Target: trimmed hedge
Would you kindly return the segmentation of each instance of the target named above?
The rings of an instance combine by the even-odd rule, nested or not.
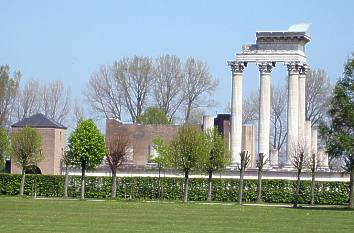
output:
[[[138,199],[150,200],[159,199],[158,177],[117,177],[117,199],[125,199],[129,200]],[[62,197],[64,192],[64,176],[38,175],[26,175],[24,195],[33,195],[35,191],[37,196],[56,197]],[[315,197],[315,203],[320,204],[334,204],[339,205],[348,203],[348,196],[349,184],[345,182],[316,182]],[[295,181],[283,180],[263,180],[262,185],[263,188],[262,197],[263,202],[276,203],[292,203],[295,186]],[[224,202],[236,202],[238,197],[239,184],[239,180],[235,179],[217,179],[216,177],[213,181],[213,200]],[[111,182],[111,177],[86,177],[85,197],[90,198],[110,198]],[[183,191],[183,178],[167,178],[161,178],[161,200],[181,200]],[[0,174],[0,195],[18,195],[21,178],[21,175],[7,174]],[[207,201],[207,179],[201,178],[190,178],[189,201]],[[245,180],[244,201],[251,202],[256,201],[257,180]],[[68,190],[69,197],[80,197],[80,176],[70,176],[70,184]],[[310,181],[301,181],[300,203],[310,203]]]

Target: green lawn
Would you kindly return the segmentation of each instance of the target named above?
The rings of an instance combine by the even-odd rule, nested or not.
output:
[[[343,208],[321,208],[311,209],[307,208],[295,209],[282,207],[244,206],[240,207],[236,205],[191,203],[187,204],[177,203],[120,202],[114,201],[45,200],[11,197],[0,197],[0,232],[204,232],[293,232],[348,232],[354,233],[354,211],[350,211]]]

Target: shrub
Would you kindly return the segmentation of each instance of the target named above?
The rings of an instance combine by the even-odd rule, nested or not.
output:
[[[183,178],[172,178],[165,177],[161,178],[161,195],[159,198],[158,177],[117,177],[117,199],[136,200],[154,200],[158,199],[171,201],[182,200],[183,188]],[[42,175],[27,175],[24,192],[25,195],[34,195],[35,191],[37,196],[54,197],[62,197],[64,192],[64,176]],[[316,182],[315,193],[315,204],[334,204],[338,205],[347,204],[349,184],[346,182]],[[263,184],[262,201],[272,203],[292,203],[295,185],[295,181],[285,180],[263,180]],[[236,202],[238,197],[239,181],[236,179],[213,179],[213,201],[228,202]],[[90,177],[86,178],[86,196],[89,198],[110,198],[111,194],[111,177]],[[0,174],[0,195],[18,195],[21,179],[21,175],[9,174]],[[191,178],[190,184],[189,201],[207,201],[207,178]],[[245,184],[244,201],[249,202],[256,201],[257,193],[257,180],[246,180]],[[70,176],[68,193],[69,197],[80,198],[80,176]],[[300,203],[310,203],[310,181],[302,181],[300,192]]]

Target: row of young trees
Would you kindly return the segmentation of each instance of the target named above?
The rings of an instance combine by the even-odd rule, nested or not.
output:
[[[171,142],[167,143],[160,138],[154,139],[155,147],[160,155],[154,161],[167,168],[173,168],[183,172],[185,176],[183,201],[188,202],[189,176],[192,171],[201,171],[208,174],[208,200],[212,201],[212,178],[214,172],[223,170],[226,166],[230,164],[231,157],[226,148],[222,137],[216,129],[210,129],[205,134],[194,126],[188,125],[183,125],[178,131],[176,135]],[[67,197],[68,179],[68,167],[71,166],[81,168],[82,172],[81,195],[81,199],[84,199],[85,191],[85,171],[94,169],[101,164],[104,157],[112,172],[112,188],[111,192],[112,198],[116,198],[116,176],[118,168],[123,162],[127,160],[127,151],[129,143],[128,137],[123,133],[116,135],[105,142],[103,136],[99,131],[92,120],[80,120],[76,128],[69,137],[69,149],[64,153],[63,162],[66,166],[65,186],[64,197]],[[22,168],[22,176],[20,190],[20,195],[24,194],[25,172],[28,166],[35,165],[43,159],[41,151],[41,138],[36,130],[26,127],[15,132],[11,136],[11,145],[10,149],[13,156],[13,161]],[[320,163],[318,155],[310,152],[309,147],[304,143],[298,143],[292,147],[292,153],[289,157],[291,162],[297,171],[297,179],[294,197],[294,207],[298,207],[298,203],[300,194],[300,178],[302,171],[307,168],[312,172],[311,197],[311,204],[314,204],[315,174]],[[240,155],[241,160],[238,166],[240,174],[239,194],[238,203],[242,205],[244,172],[248,166],[250,161],[250,156],[247,151],[243,151]],[[261,153],[257,161],[258,173],[257,201],[261,201],[262,191],[262,170],[265,163],[264,157]],[[346,153],[346,168],[349,169],[353,166],[351,163],[352,155]],[[352,175],[351,173],[350,200],[350,205],[352,208]],[[329,144],[329,149],[333,149],[333,144]],[[342,142],[335,141],[337,145]]]
[[[161,165],[179,170],[183,172],[185,177],[184,192],[184,202],[188,201],[189,178],[190,172],[198,170],[208,173],[208,200],[212,201],[212,177],[214,172],[224,169],[230,162],[230,155],[225,147],[223,139],[216,129],[211,129],[205,134],[193,126],[187,125],[183,125],[179,130],[177,134],[170,143],[165,143],[159,138],[155,139],[156,150],[161,154],[155,161]],[[110,139],[107,143],[107,149],[103,137],[100,133],[92,120],[82,120],[70,137],[69,149],[64,156],[63,161],[66,166],[65,188],[64,197],[67,197],[68,175],[68,166],[80,167],[82,171],[81,198],[84,199],[85,181],[85,171],[94,169],[101,164],[104,157],[112,172],[112,198],[116,198],[116,175],[118,167],[127,159],[126,155],[129,142],[127,136],[123,134],[119,134]],[[35,130],[27,127],[14,133],[11,137],[11,148],[13,156],[13,161],[22,168],[22,176],[20,190],[20,195],[23,195],[26,168],[31,165],[35,165],[43,159],[41,151],[41,138]],[[302,171],[307,168],[312,172],[311,197],[311,204],[314,204],[315,175],[321,161],[319,159],[318,154],[311,153],[308,147],[305,143],[298,143],[292,147],[292,153],[289,157],[292,164],[297,169],[297,179],[294,197],[294,207],[298,207],[298,203],[300,194],[300,178]],[[240,182],[238,203],[242,205],[243,191],[243,174],[249,164],[250,158],[247,151],[243,151],[240,155],[241,161],[238,167],[240,174]],[[261,186],[262,182],[262,169],[265,162],[261,153],[257,162],[259,173],[257,192],[257,201],[261,201],[262,190]],[[350,159],[349,155],[345,154],[347,170],[351,168]],[[350,207],[352,204],[352,175],[351,173],[350,200]],[[333,148],[331,144],[328,148]]]

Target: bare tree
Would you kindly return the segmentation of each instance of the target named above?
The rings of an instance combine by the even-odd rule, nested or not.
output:
[[[157,58],[155,63],[154,72],[154,85],[153,89],[154,95],[155,100],[160,109],[165,112],[171,122],[174,116],[178,110],[183,100],[181,87],[182,83],[182,76],[181,63],[179,58],[173,55],[164,55]]]
[[[153,68],[151,59],[148,57],[139,57],[135,56],[133,59],[125,58],[115,63],[115,77],[122,91],[124,100],[125,106],[129,113],[133,122],[135,122],[137,117],[141,115],[147,103],[149,91],[151,91],[152,79],[152,68]]]
[[[312,153],[309,159],[309,165],[308,163],[311,173],[311,199],[310,204],[313,205],[314,205],[315,201],[314,200],[315,180],[315,178],[317,171],[320,166],[321,162],[320,154],[318,153]]]
[[[38,80],[30,79],[24,84],[23,88],[20,88],[18,95],[16,99],[16,106],[14,106],[14,111],[13,113],[15,120],[19,121],[20,120],[40,112],[41,104],[41,90],[42,92],[41,86]]]
[[[107,141],[108,147],[108,152],[106,156],[106,161],[110,168],[112,173],[111,188],[111,194],[112,198],[116,198],[116,174],[119,166],[121,166],[123,162],[127,160],[127,152],[129,141],[128,136],[123,133],[114,136]]]
[[[71,106],[71,94],[70,89],[65,87],[62,81],[55,81],[42,85],[42,95],[41,112],[49,118],[59,123],[64,123],[66,120],[69,114]]]
[[[262,193],[262,181],[263,169],[264,165],[268,162],[268,159],[265,158],[265,154],[263,153],[259,153],[259,156],[256,162],[256,165],[258,169],[258,175],[257,192],[257,202],[261,202],[263,200],[261,199]]]
[[[240,159],[241,157],[240,163],[238,166],[239,172],[240,170],[239,189],[239,193],[238,204],[241,205],[242,205],[243,194],[244,186],[243,182],[244,180],[244,173],[246,169],[250,164],[251,158],[248,152],[249,151],[242,151],[240,154]]]
[[[309,159],[309,155],[308,153],[309,149],[307,143],[303,141],[300,141],[291,145],[290,153],[289,158],[292,164],[296,169],[297,173],[297,177],[296,186],[294,194],[294,203],[293,207],[296,208],[298,207],[300,189],[301,177],[301,173],[308,163]]]
[[[212,94],[218,84],[217,80],[212,79],[212,76],[206,63],[191,57],[187,59],[184,66],[182,87],[183,95],[183,103],[185,106],[185,123],[189,123],[192,110],[198,108],[202,107],[206,107],[210,105],[210,103],[207,96]]]
[[[84,109],[82,104],[81,103],[79,98],[77,96],[74,101],[73,112],[72,110],[73,116],[73,120],[75,123],[75,124],[81,119],[85,119],[86,114],[85,109]]]
[[[93,111],[100,115],[104,115],[105,118],[113,118],[121,120],[122,108],[124,101],[122,92],[118,81],[115,76],[115,72],[113,67],[109,65],[104,65],[100,67],[99,71],[95,72],[92,74],[86,89],[85,96]]]
[[[273,147],[279,151],[283,146],[285,142],[287,135],[287,125],[286,121],[287,107],[287,88],[284,86],[273,86],[271,92],[271,143]]]
[[[243,102],[242,121],[243,124],[249,124],[253,123],[258,120],[259,116],[259,91],[255,92],[251,92],[248,97],[245,98]]]
[[[0,126],[6,126],[6,127],[10,124],[9,120],[11,113],[11,111],[14,105],[14,101],[17,94],[20,80],[21,76],[20,72],[15,72],[13,77],[10,77],[10,69],[8,65],[1,65],[0,68]]]
[[[325,71],[321,69],[312,70],[306,74],[306,119],[310,119],[312,123],[312,126],[317,125],[323,118],[327,114],[331,96],[332,94],[333,87],[330,82],[329,78]]]

